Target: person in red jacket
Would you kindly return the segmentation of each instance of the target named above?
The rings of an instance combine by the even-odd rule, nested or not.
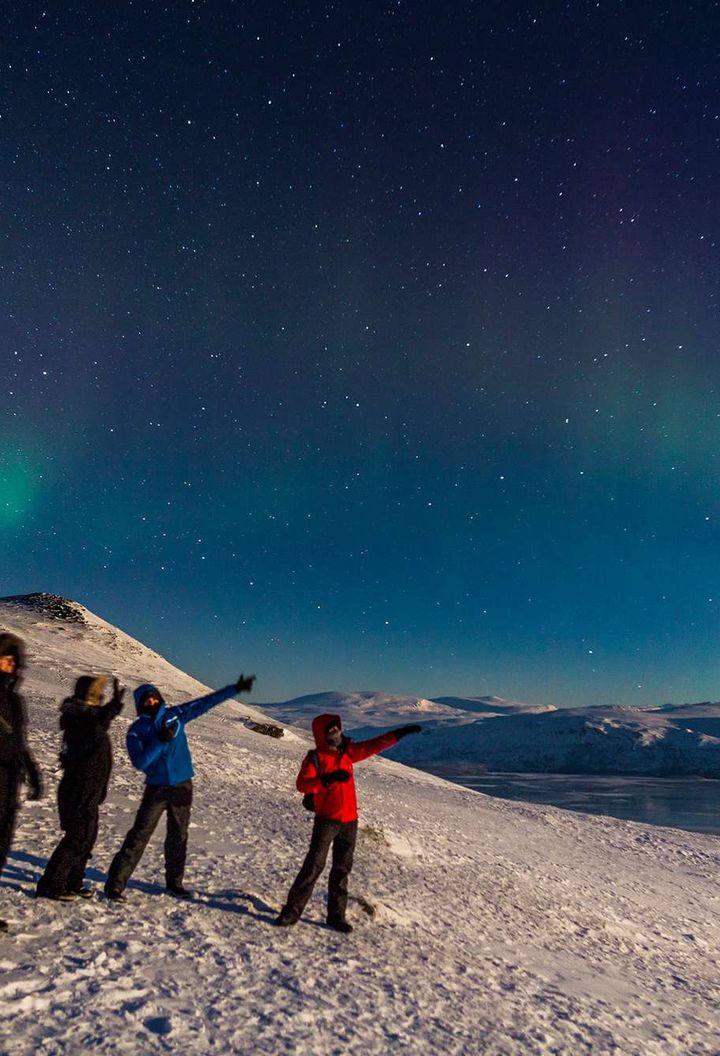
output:
[[[358,817],[353,765],[393,746],[406,735],[421,732],[420,725],[408,725],[365,741],[355,742],[344,736],[340,715],[323,714],[313,719],[312,726],[316,749],[305,756],[296,783],[299,792],[313,795],[315,818],[308,854],[288,894],[285,904],[275,922],[279,926],[289,926],[297,923],[325,866],[329,850],[332,844],[332,861],[328,889],[327,924],[339,932],[350,933],[353,929],[346,919],[348,878],[352,867],[357,833]]]

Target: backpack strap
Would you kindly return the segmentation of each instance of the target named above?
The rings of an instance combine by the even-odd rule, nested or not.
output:
[[[315,808],[314,797],[315,793],[306,793],[303,797],[303,805],[306,810],[314,812]],[[307,754],[306,758],[310,760],[314,766],[318,775],[320,771],[318,754],[316,750],[310,750]]]

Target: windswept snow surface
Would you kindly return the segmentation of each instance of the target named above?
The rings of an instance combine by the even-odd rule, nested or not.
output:
[[[360,836],[351,886],[352,936],[341,936],[324,928],[324,877],[298,927],[282,931],[270,925],[306,850],[311,823],[293,786],[306,744],[298,733],[276,740],[251,732],[243,723],[251,708],[231,701],[192,725],[189,731],[197,772],[187,879],[199,892],[195,903],[178,903],[162,893],[162,834],[157,835],[140,863],[124,906],[100,900],[64,905],[33,899],[34,884],[58,836],[54,804],[57,704],[78,674],[99,671],[117,674],[132,687],[139,679],[157,681],[172,703],[196,694],[200,684],[109,625],[81,609],[85,623],[67,623],[18,605],[0,604],[0,626],[23,634],[31,650],[26,684],[32,741],[50,784],[47,800],[23,806],[13,850],[0,887],[0,914],[10,920],[10,932],[0,937],[0,1051],[4,1054],[224,1054],[486,1054],[494,1056],[655,1056],[716,1054],[720,1051],[718,878],[720,863],[717,841],[709,837],[491,799],[382,758],[356,768],[361,808]],[[121,747],[131,708],[115,723],[116,763],[90,878],[98,885],[134,814],[143,784]],[[237,668],[252,669],[251,658],[239,655]]]

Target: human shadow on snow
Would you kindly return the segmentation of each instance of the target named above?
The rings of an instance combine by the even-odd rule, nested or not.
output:
[[[258,896],[231,889],[208,892],[196,891],[194,898],[186,903],[177,899],[178,905],[194,904],[226,912],[252,917],[266,923],[273,923],[278,911]],[[24,892],[28,897],[34,897],[36,884],[47,863],[47,859],[22,851],[14,850],[9,854],[0,887]],[[151,895],[168,895],[164,885],[138,879],[131,879],[128,884],[128,892],[136,891]],[[104,884],[107,878],[107,873],[89,866],[84,875],[88,881]],[[242,901],[251,903],[252,908],[241,904]],[[26,884],[32,885],[32,891],[24,888]]]
[[[46,859],[20,851],[14,850],[9,853],[7,862],[3,871],[3,877],[0,881],[0,886],[17,890],[22,890],[21,886],[22,882],[36,884],[47,863]],[[35,869],[27,868],[27,866],[35,867]]]
[[[21,881],[36,883],[47,865],[47,859],[23,851],[13,850],[8,854],[8,861],[3,872],[3,876],[7,875],[16,878]],[[87,867],[85,874],[86,879],[97,882],[105,882],[108,873],[92,867]],[[0,886],[18,886],[7,884],[6,880],[0,880]],[[20,862],[27,866],[35,867],[35,871],[28,868],[23,868]]]
[[[200,899],[196,894],[196,900],[211,908],[252,917],[264,923],[273,923],[278,911],[258,896],[230,889],[213,892],[208,892]],[[238,904],[240,900],[251,903],[252,909],[245,905]]]

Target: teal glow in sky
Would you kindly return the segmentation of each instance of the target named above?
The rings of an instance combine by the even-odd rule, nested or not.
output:
[[[209,682],[223,682],[240,667],[258,672],[257,699],[276,700],[323,689],[373,689],[422,694],[490,694],[558,705],[716,700],[720,684],[718,246],[719,92],[715,18],[709,10],[585,3],[530,14],[519,5],[450,5],[440,25],[434,4],[369,5],[360,21],[341,6],[221,3],[133,5],[81,18],[65,9],[9,16],[0,166],[5,190],[0,337],[7,392],[0,414],[4,595],[45,589],[75,598]]]

